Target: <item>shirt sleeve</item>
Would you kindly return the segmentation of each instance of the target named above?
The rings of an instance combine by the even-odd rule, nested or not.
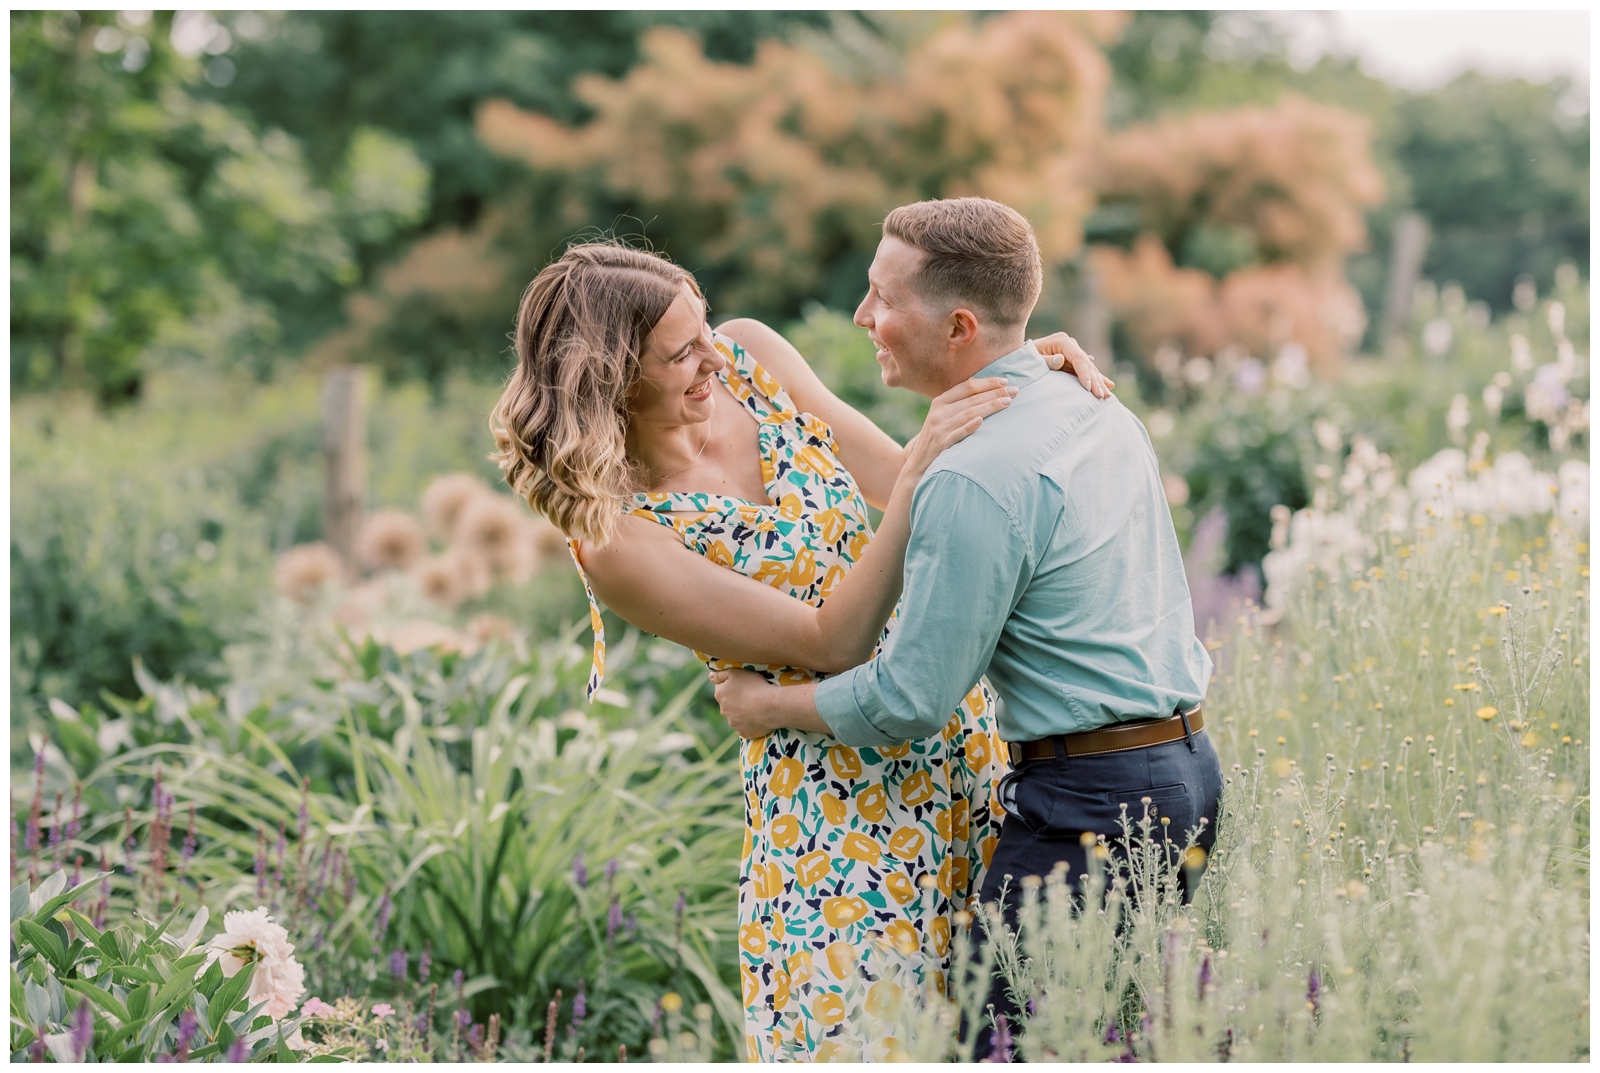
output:
[[[859,746],[887,745],[930,736],[939,731],[988,667],[1004,625],[1031,577],[1031,550],[1015,520],[968,476],[939,470],[925,478],[914,495],[899,620],[878,658],[819,683],[814,697],[817,711],[842,743]]]

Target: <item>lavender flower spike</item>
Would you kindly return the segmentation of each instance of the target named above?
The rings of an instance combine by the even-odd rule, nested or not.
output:
[[[572,867],[572,875],[575,883],[581,888],[586,887],[589,878],[583,854],[580,850],[575,856]]]
[[[91,1004],[85,999],[74,1012],[71,1033],[71,1047],[77,1061],[83,1061],[94,1039],[94,1016]]]
[[[995,1063],[1010,1063],[1012,1059],[1012,1040],[1008,1020],[1004,1014],[998,1014],[996,1018],[995,1026],[992,1038],[992,1049],[989,1061]]]
[[[406,977],[409,961],[408,953],[403,949],[396,949],[390,954],[389,967],[391,975],[398,979]]]

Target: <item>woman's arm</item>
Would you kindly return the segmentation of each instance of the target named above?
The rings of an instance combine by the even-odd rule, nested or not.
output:
[[[735,318],[720,325],[716,331],[735,340],[778,380],[801,410],[815,414],[833,429],[840,459],[855,479],[867,503],[885,510],[905,458],[905,449],[861,413],[832,393],[795,347],[771,327],[751,318]],[[1109,396],[1114,383],[1098,371],[1093,360],[1071,336],[1058,332],[1034,342],[1052,368],[1077,375],[1084,387],[1101,399]]]
[[[827,672],[843,670],[866,661],[900,594],[904,554],[909,537],[910,502],[918,481],[939,452],[977,430],[986,416],[1007,406],[1016,390],[995,379],[964,382],[936,399],[893,490],[881,525],[860,558],[819,609],[707,559],[685,547],[677,535],[655,521],[627,516],[608,546],[579,545],[580,559],[596,596],[627,621],[654,634],[718,657],[744,663],[798,667]]]
[[[884,510],[893,492],[904,458],[905,449],[867,417],[833,394],[791,342],[767,325],[751,318],[735,318],[720,325],[716,331],[735,340],[780,382],[800,409],[818,416],[832,428],[840,460],[854,478],[864,498],[870,505]]]

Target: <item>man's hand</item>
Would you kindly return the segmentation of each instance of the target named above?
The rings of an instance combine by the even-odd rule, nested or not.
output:
[[[744,739],[760,738],[778,729],[788,728],[831,736],[831,730],[816,711],[814,703],[815,683],[784,687],[773,686],[757,673],[742,669],[718,669],[709,671],[714,687],[715,697],[727,722]]]

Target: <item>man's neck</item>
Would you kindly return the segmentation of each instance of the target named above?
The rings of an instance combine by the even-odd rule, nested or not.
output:
[[[993,342],[975,343],[954,357],[948,382],[939,387],[930,397],[934,397],[975,375],[979,371],[1001,358],[1021,348],[1026,342],[1026,334],[1019,330],[1015,335]]]

